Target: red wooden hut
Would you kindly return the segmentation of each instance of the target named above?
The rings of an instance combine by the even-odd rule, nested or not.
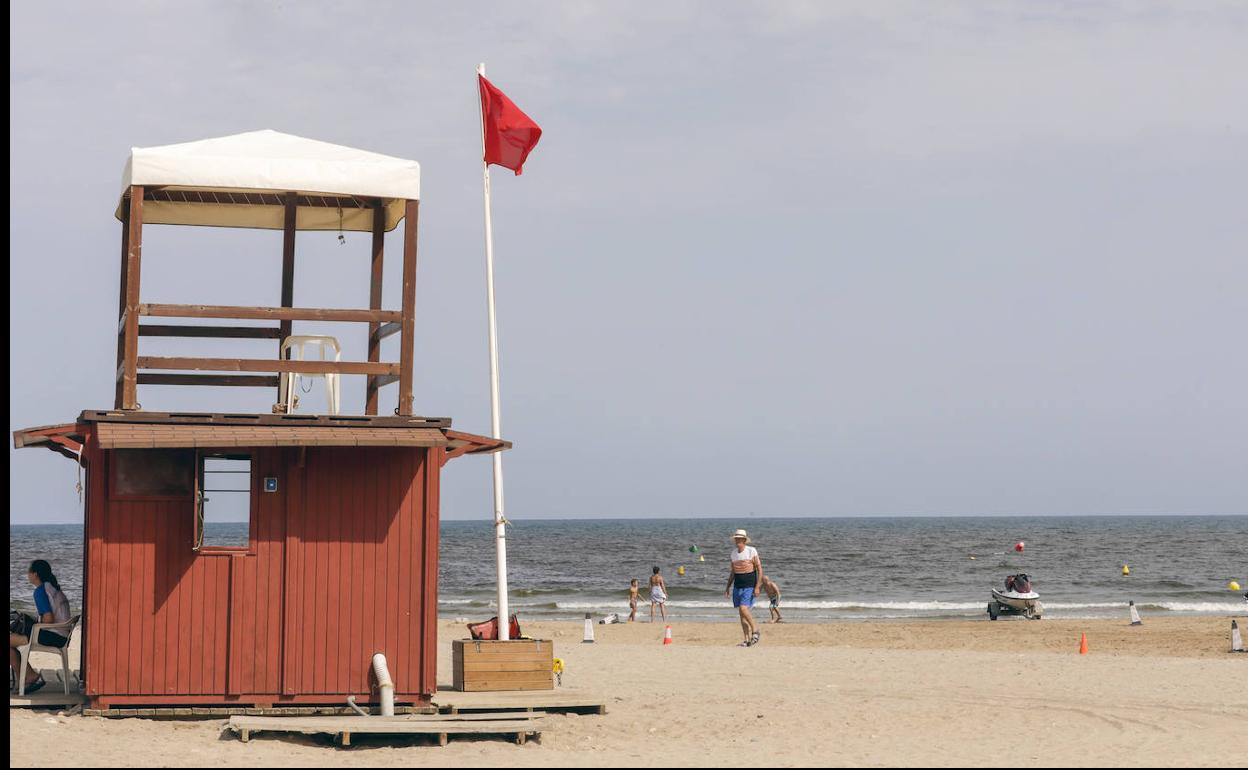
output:
[[[387,657],[398,703],[426,703],[435,688],[440,467],[456,456],[502,450],[508,442],[451,430],[451,420],[413,415],[412,379],[419,169],[416,163],[267,131],[132,152],[117,213],[123,224],[115,408],[83,411],[75,422],[14,432],[16,446],[45,446],[81,462],[86,472],[82,680],[92,706],[342,704],[348,696],[371,702],[370,657],[379,651]],[[149,304],[139,299],[143,225],[202,225],[280,229],[284,232],[280,306],[262,307]],[[199,385],[270,388],[278,392],[278,375],[291,372],[366,376],[363,414],[304,415],[279,405],[272,414],[158,413],[140,409],[138,386]],[[372,232],[369,309],[300,308],[293,305],[295,233],[317,229]],[[367,362],[291,360],[279,351],[294,322],[327,320],[367,324]],[[140,354],[140,338],[273,339],[272,358],[155,357]],[[205,516],[219,478],[228,478],[248,521],[235,543],[213,544]],[[381,308],[384,232],[403,225],[402,307],[394,311]],[[394,414],[378,415],[379,392],[390,383],[399,384]],[[399,361],[381,362],[382,339],[398,334]],[[231,319],[245,324],[209,323],[204,319]],[[163,318],[193,319],[176,326]]]

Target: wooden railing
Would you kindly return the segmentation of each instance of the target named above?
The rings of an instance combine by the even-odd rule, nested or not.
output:
[[[137,355],[133,356],[137,384],[254,387],[279,387],[279,376],[215,374],[178,374],[154,372],[149,370],[184,372],[231,372],[323,374],[327,373],[367,375],[370,392],[400,380],[400,363],[373,361],[344,361],[168,356]],[[144,303],[137,306],[137,316],[208,319],[351,322],[367,323],[377,329],[369,335],[370,348],[384,339],[401,331],[401,312],[378,310],[167,304]],[[230,326],[138,324],[138,337],[167,337],[283,340],[283,329],[278,326]],[[117,330],[122,337],[128,323],[124,311]],[[125,362],[116,371],[117,382],[124,380]]]
[[[300,207],[345,205],[342,200],[291,192],[251,191],[243,193],[249,205],[281,206],[284,210],[280,307],[259,307],[142,303],[139,294],[142,247],[144,201],[217,204],[240,197],[238,191],[176,191],[132,185],[123,198],[115,409],[139,410],[137,385],[208,385],[279,388],[280,374],[291,372],[314,374],[333,373],[366,375],[365,415],[378,414],[378,389],[396,381],[399,385],[397,415],[411,415],[416,281],[418,200],[404,200],[401,311],[381,310],[386,201],[374,198],[352,198],[352,207],[373,209],[368,310],[293,307],[297,212]],[[139,337],[163,337],[277,340],[279,344],[290,335],[293,321],[367,322],[367,362],[296,361],[277,356],[272,359],[139,356]],[[140,317],[221,319],[275,322],[264,326],[235,326],[139,324]],[[399,363],[380,362],[381,340],[399,334]]]

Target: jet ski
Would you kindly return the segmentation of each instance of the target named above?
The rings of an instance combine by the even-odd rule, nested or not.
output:
[[[1034,591],[1028,575],[1020,573],[1006,577],[1004,590],[992,589],[992,601],[988,602],[987,611],[990,619],[996,621],[1000,615],[1007,614],[1021,615],[1029,619],[1039,619],[1043,613],[1043,607],[1039,599],[1039,594]]]

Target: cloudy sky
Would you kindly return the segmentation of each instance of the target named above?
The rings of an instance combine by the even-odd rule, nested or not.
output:
[[[481,433],[489,426],[475,64],[485,60],[491,77],[545,129],[523,177],[494,173],[504,432],[517,446],[506,458],[509,517],[771,515],[1248,513],[1248,11],[1242,3],[949,2],[352,4],[286,1],[18,4],[10,7],[10,428],[70,421],[83,409],[111,407],[120,224],[112,217],[128,150],[267,128],[418,160],[423,166],[415,408]],[[150,227],[144,235],[143,301],[274,305],[279,299],[280,233]],[[299,306],[366,307],[368,236],[301,235],[295,298]],[[47,451],[11,452],[10,522],[79,521],[73,464]],[[143,408],[269,411],[271,391],[141,387]],[[490,518],[490,463],[469,457],[447,466],[442,507],[450,518]],[[364,357],[360,328],[301,326],[341,337],[349,360]],[[343,405],[358,412],[364,384],[348,378]],[[388,306],[397,307],[398,260],[390,260]],[[245,342],[203,352],[265,356]]]

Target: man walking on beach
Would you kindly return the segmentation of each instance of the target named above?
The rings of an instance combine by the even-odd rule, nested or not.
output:
[[[730,556],[730,571],[725,593],[726,598],[730,597],[734,605],[738,610],[745,640],[737,646],[751,647],[759,643],[760,636],[751,612],[755,590],[763,576],[761,561],[755,548],[749,545],[749,539],[745,530],[738,529],[733,536],[735,547]]]

